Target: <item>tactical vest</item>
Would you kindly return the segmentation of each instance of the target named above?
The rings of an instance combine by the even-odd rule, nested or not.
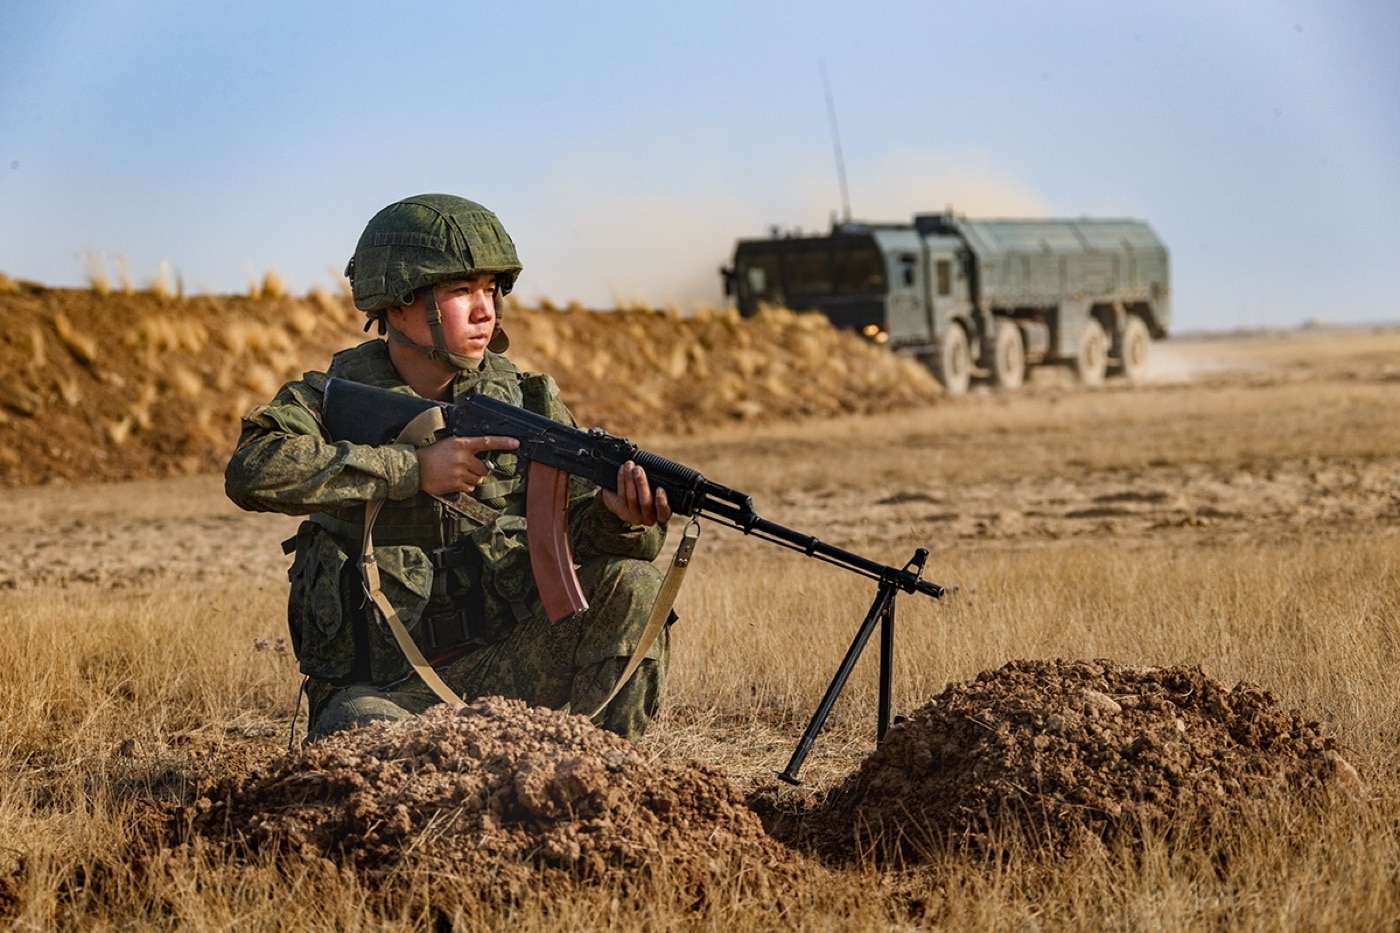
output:
[[[375,554],[384,591],[429,661],[455,649],[498,642],[520,621],[540,611],[526,547],[524,479],[514,453],[495,455],[496,469],[488,479],[451,508],[420,491],[407,500],[387,500],[374,525]],[[408,674],[410,667],[387,625],[367,606],[355,560],[363,538],[363,502],[313,514],[298,530],[288,618],[303,673],[334,682],[389,683]],[[549,375],[523,372],[503,355],[488,352],[481,370],[458,374],[453,387],[453,398],[476,391],[570,424],[574,422]],[[383,340],[373,340],[335,354],[327,374],[307,374],[305,381],[318,391],[330,375],[394,391],[411,392],[393,368]]]

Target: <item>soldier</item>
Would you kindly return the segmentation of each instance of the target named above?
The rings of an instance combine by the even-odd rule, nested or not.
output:
[[[520,371],[504,354],[509,345],[498,307],[522,270],[513,242],[493,212],[460,197],[429,193],[394,203],[371,218],[346,269],[355,302],[381,336],[335,354],[328,368],[284,385],[270,404],[250,411],[226,473],[226,494],[243,509],[308,515],[291,542],[289,622],[310,705],[308,739],[376,720],[396,720],[421,712],[440,700],[411,665],[379,610],[368,603],[356,559],[363,538],[367,502],[387,500],[372,527],[381,590],[440,679],[463,698],[497,694],[589,715],[607,698],[637,645],[662,580],[654,565],[671,514],[663,489],[651,490],[644,470],[630,463],[620,468],[616,493],[575,478],[571,483],[568,516],[573,553],[590,608],[569,621],[551,625],[541,608],[527,555],[523,482],[511,437],[448,437],[418,448],[402,443],[374,447],[331,442],[319,424],[323,389],[333,376],[446,402],[474,390],[573,425],[551,376]],[[663,629],[634,674],[600,715],[601,726],[635,741],[641,736],[657,707],[669,660],[669,633]]]

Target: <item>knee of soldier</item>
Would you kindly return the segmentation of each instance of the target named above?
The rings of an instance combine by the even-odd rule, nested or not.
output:
[[[652,563],[635,559],[619,558],[607,558],[586,563],[580,570],[580,576],[584,579],[590,602],[596,605],[602,603],[616,605],[620,607],[644,607],[648,611],[658,595],[663,579],[663,573]]]
[[[330,696],[317,710],[313,710],[307,737],[307,741],[313,741],[335,733],[381,721],[400,721],[413,715],[411,711],[397,704],[373,687],[366,685],[345,687]]]

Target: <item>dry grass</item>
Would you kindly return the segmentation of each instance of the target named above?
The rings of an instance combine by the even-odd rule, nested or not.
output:
[[[284,745],[297,682],[292,660],[274,647],[284,623],[285,563],[275,545],[289,530],[281,517],[239,515],[220,499],[217,478],[12,492],[0,518],[46,545],[8,550],[36,581],[0,585],[0,622],[12,648],[0,654],[0,827],[0,917],[17,928],[409,929],[1104,929],[1169,930],[1390,929],[1400,920],[1400,703],[1391,680],[1400,658],[1400,430],[1393,336],[1307,346],[1257,339],[1211,343],[1194,358],[1236,360],[1210,380],[1092,393],[1047,386],[881,416],[828,419],[648,440],[647,445],[752,493],[763,515],[895,565],[929,545],[929,578],[954,588],[942,602],[906,596],[899,599],[895,708],[908,712],[944,687],[1017,657],[1106,657],[1125,664],[1200,664],[1220,680],[1257,682],[1340,737],[1371,789],[1367,797],[1319,806],[1280,801],[1227,833],[1186,844],[1160,835],[1055,861],[1011,838],[997,861],[950,851],[907,872],[840,871],[829,884],[766,898],[714,890],[703,903],[659,879],[639,893],[599,888],[498,903],[454,900],[450,879],[419,872],[389,885],[264,863],[243,867],[159,855],[132,867],[154,801],[185,800],[198,778],[273,754]],[[708,525],[679,607],[669,698],[643,748],[655,756],[695,758],[720,768],[745,790],[767,785],[786,762],[874,593],[868,581]],[[1145,490],[1179,478],[1182,497],[1216,496],[1225,519],[1152,525],[1127,518],[1036,517],[1062,499],[1110,481]],[[872,644],[802,770],[810,790],[830,786],[855,769],[874,742],[876,676]],[[263,326],[216,336],[249,356],[226,377],[235,385],[282,339]],[[976,531],[987,489],[1028,520],[1024,530],[999,536]],[[1293,510],[1270,500],[1297,476],[1302,503],[1347,491],[1335,511]],[[162,325],[138,324],[135,347],[166,348],[197,336]],[[168,392],[192,391],[190,374],[170,374]],[[916,506],[881,505],[893,491]]]
[[[116,266],[121,293],[125,295],[132,295],[136,291],[130,263],[124,256],[119,255],[113,260]]]
[[[1059,553],[973,549],[940,555],[930,575],[963,587],[942,604],[905,597],[900,604],[896,708],[908,710],[944,685],[1019,656],[1111,657],[1126,663],[1202,663],[1217,677],[1263,682],[1286,704],[1314,711],[1354,749],[1375,794],[1328,810],[1266,812],[1243,832],[1196,852],[1153,837],[1132,851],[1085,853],[1070,862],[1049,864],[1023,847],[999,865],[950,855],[920,872],[882,878],[856,870],[831,889],[791,892],[788,915],[751,900],[720,901],[696,917],[673,906],[677,891],[660,891],[656,905],[596,891],[524,905],[459,905],[463,927],[493,927],[511,917],[520,929],[710,927],[882,929],[919,918],[953,928],[1041,927],[1163,929],[1367,928],[1386,925],[1400,909],[1392,874],[1400,856],[1395,817],[1397,701],[1391,688],[1400,574],[1394,557],[1363,539],[1297,549],[1266,544],[1237,553],[1168,548],[1128,552],[1110,545]],[[282,593],[275,584],[240,593],[236,580],[162,582],[97,595],[88,589],[4,595],[0,618],[15,647],[0,663],[0,698],[8,712],[0,734],[8,775],[0,785],[0,817],[25,868],[20,925],[300,928],[418,927],[434,914],[425,900],[390,906],[352,879],[332,875],[299,880],[268,864],[231,873],[226,865],[168,862],[141,876],[125,868],[140,800],[181,798],[195,777],[252,749],[280,748],[296,684],[289,657],[254,646],[277,633]],[[698,564],[683,600],[669,705],[646,743],[654,755],[698,757],[750,786],[784,765],[871,594],[836,570],[752,545]],[[807,782],[824,787],[852,770],[873,741],[874,652],[862,663],[803,770]]]
[[[98,361],[99,351],[97,343],[92,337],[70,323],[65,313],[59,312],[54,315],[53,325],[60,342],[66,347],[77,361],[90,369]]]
[[[102,252],[88,252],[83,254],[83,263],[85,271],[85,276],[91,290],[98,295],[105,296],[111,293],[111,282],[105,256]]]
[[[288,293],[285,281],[275,270],[269,269],[264,274],[261,285],[261,293],[263,297],[276,299],[286,297]]]
[[[252,272],[249,273],[249,286],[246,294],[249,300],[256,301],[267,299],[276,299],[286,297],[288,292],[284,279],[273,268],[265,271],[261,279],[256,278]]]
[[[0,619],[9,649],[0,653],[0,921],[21,929],[144,927],[243,929],[910,929],[1391,929],[1400,919],[1400,754],[1393,672],[1400,658],[1400,332],[1200,340],[1163,347],[1161,382],[1085,393],[1048,380],[1019,391],[842,417],[860,391],[907,379],[908,368],[869,360],[808,318],[778,312],[747,325],[720,311],[681,321],[672,314],[620,310],[604,329],[585,311],[509,309],[506,322],[527,360],[558,375],[576,409],[667,429],[654,412],[727,412],[728,424],[636,439],[754,497],[764,516],[897,566],[919,545],[933,549],[926,576],[953,588],[944,601],[900,597],[895,709],[907,713],[947,685],[1020,657],[1107,657],[1125,664],[1200,664],[1217,679],[1256,681],[1345,741],[1372,792],[1325,808],[1280,804],[1198,846],[1150,835],[1132,848],[1089,850],[1057,863],[1013,840],[997,863],[951,852],[906,874],[842,869],[835,883],[764,897],[712,890],[702,902],[659,877],[648,890],[534,891],[488,903],[451,898],[452,881],[416,866],[394,885],[281,864],[204,862],[146,849],[154,803],[187,800],[200,778],[251,764],[283,747],[297,687],[293,660],[275,646],[284,626],[286,520],[234,513],[215,478],[102,486],[9,490],[0,504]],[[101,343],[56,304],[27,323],[1,385],[11,430],[70,411],[106,439],[94,476],[122,454],[137,461],[193,451],[190,470],[226,455],[236,418],[303,365],[293,353],[308,340],[359,338],[347,297],[318,293],[266,307],[124,304]],[[773,786],[875,593],[870,582],[708,524],[679,607],[669,699],[643,746],[652,755],[707,761],[746,789]],[[870,647],[803,767],[808,794],[855,770],[875,740],[875,644]],[[72,457],[48,435],[19,448],[0,444],[0,464]],[[836,376],[841,398],[815,398],[815,374]],[[185,448],[159,431],[173,409]]]

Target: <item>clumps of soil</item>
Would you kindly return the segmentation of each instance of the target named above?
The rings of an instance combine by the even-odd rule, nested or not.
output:
[[[378,880],[399,869],[423,868],[498,899],[553,883],[593,883],[608,875],[612,884],[655,883],[663,875],[665,889],[699,895],[717,885],[763,891],[817,871],[813,864],[768,836],[739,793],[722,775],[699,764],[653,761],[633,744],[594,726],[585,719],[500,698],[484,698],[456,712],[440,706],[404,722],[378,724],[327,738],[248,773],[233,773],[207,789],[183,816],[187,848],[207,854],[213,849],[239,861],[267,855],[325,865]]]
[[[1174,826],[1202,830],[1265,803],[1301,800],[1328,789],[1359,795],[1362,781],[1334,739],[1297,711],[1281,709],[1269,692],[1248,683],[1230,687],[1194,667],[1121,667],[1107,661],[1021,661],[950,687],[888,733],[878,749],[802,821],[819,851],[838,861],[866,855],[880,861],[918,862],[949,846],[986,850],[1011,833],[1054,851],[1096,839],[1107,842],[1149,829],[1171,832]]]

